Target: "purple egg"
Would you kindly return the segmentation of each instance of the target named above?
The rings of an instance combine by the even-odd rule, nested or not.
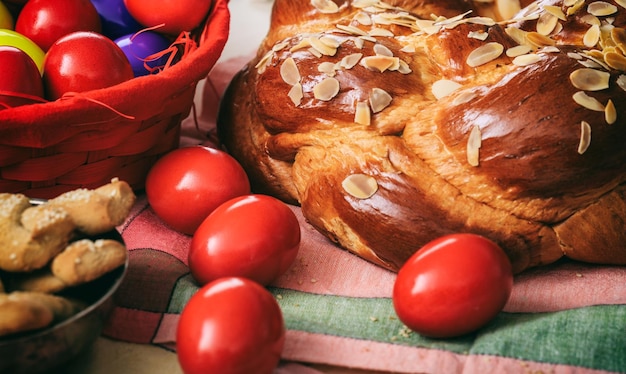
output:
[[[162,56],[158,57],[152,56],[157,53],[168,49],[171,43],[167,38],[160,34],[150,31],[146,31],[135,34],[131,34],[123,36],[114,41],[122,50],[130,62],[134,73],[136,77],[150,74],[150,70],[147,69],[144,64],[145,63],[152,68],[156,68],[164,66],[171,53],[171,52],[166,53]]]
[[[102,29],[102,33],[109,38],[114,40],[125,35],[137,32],[143,28],[129,13],[124,3],[124,0],[91,0],[101,18]]]

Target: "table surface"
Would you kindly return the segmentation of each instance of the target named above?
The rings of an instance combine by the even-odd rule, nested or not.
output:
[[[388,296],[393,280],[393,276],[333,248],[303,222],[306,238],[305,247],[297,265],[299,273],[281,280],[273,292],[279,292],[289,326],[286,357],[274,374],[365,373],[382,373],[382,371],[347,369],[358,366],[398,372],[400,363],[406,364],[402,372],[449,372],[480,373],[499,367],[505,372],[556,372],[605,374],[611,372],[626,372],[626,267],[599,267],[569,263],[528,272],[516,278],[512,298],[505,309],[506,313],[493,328],[472,339],[441,342],[423,340],[413,336],[401,342],[397,322],[386,320],[385,313],[390,313]],[[62,372],[69,374],[101,373],[174,374],[182,372],[173,351],[162,347],[173,344],[172,332],[177,311],[169,310],[162,315],[163,324],[153,333],[149,331],[153,344],[139,344],[102,337],[86,352],[66,366]],[[215,73],[221,74],[233,59],[254,52],[268,30],[272,0],[230,0],[231,33]],[[133,239],[132,235],[151,236],[140,229],[153,218],[143,201],[133,227],[126,227],[125,237],[130,250],[143,249],[152,245],[144,239]],[[312,319],[301,320],[298,308],[305,304],[318,314],[323,311],[314,308],[319,301],[337,309],[337,314],[329,317],[338,331],[325,329]],[[369,312],[351,313],[361,320],[353,323],[344,316],[356,305],[366,301],[377,308],[380,318],[373,319]],[[171,231],[159,234],[173,236],[173,241],[154,244],[154,248],[162,252],[162,243],[184,245],[186,238],[174,237]],[[206,81],[200,81],[196,103],[197,111],[202,114],[203,97]],[[375,282],[378,288],[371,294],[372,288],[362,287]],[[389,329],[387,337],[378,332],[384,327]],[[349,284],[359,284],[357,290]]]
[[[68,374],[177,374],[182,373],[175,353],[156,346],[123,342],[102,337],[97,340],[93,346],[58,372]],[[306,365],[298,364],[298,370],[308,369],[309,374],[321,373],[330,374],[374,374],[380,372],[344,368],[327,365]],[[276,374],[290,374],[289,368],[296,364],[284,362]]]

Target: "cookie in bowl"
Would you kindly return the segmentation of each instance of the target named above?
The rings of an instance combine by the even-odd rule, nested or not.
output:
[[[0,355],[0,372],[29,373],[47,371],[66,362],[92,343],[100,333],[113,306],[112,297],[120,285],[128,267],[128,255],[123,239],[116,229],[126,219],[135,200],[135,196],[128,183],[114,179],[109,183],[93,190],[83,189],[69,191],[51,200],[32,200],[21,194],[0,193],[0,224],[3,228],[0,255]]]

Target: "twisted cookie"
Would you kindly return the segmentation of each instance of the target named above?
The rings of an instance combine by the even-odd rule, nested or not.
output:
[[[255,189],[300,205],[307,220],[325,235],[349,250],[388,269],[397,270],[411,254],[433,238],[456,232],[474,232],[491,238],[505,249],[516,272],[555,261],[563,256],[594,263],[626,264],[626,29],[624,1],[542,0],[527,4],[513,0],[477,1],[275,0],[270,29],[256,56],[233,80],[224,97],[217,127],[224,146],[244,165]]]
[[[61,253],[54,258],[51,264],[51,270],[53,275],[65,284],[69,286],[73,286],[89,282],[113,270],[124,263],[126,259],[126,247],[116,240],[100,239],[93,241],[87,239],[83,239],[72,243]]]
[[[94,190],[82,189],[67,192],[43,204],[32,206],[28,198],[20,194],[0,193],[0,270],[12,272],[26,272],[42,268],[66,247],[70,238],[78,231],[87,235],[94,235],[112,230],[126,218],[135,200],[135,196],[129,185],[125,182],[116,179]]]
[[[126,247],[118,241],[109,239],[98,239],[94,241],[87,239],[82,239],[70,243],[63,251],[53,258],[49,265],[35,272],[15,273],[8,279],[7,288],[13,291],[27,291],[49,293],[57,293],[69,287],[75,286],[92,281],[124,264],[126,260]]]
[[[85,189],[79,189],[66,192],[47,202],[49,206],[59,207],[66,211],[71,217],[75,225],[77,230],[87,235],[93,235],[106,232],[112,230],[117,226],[121,224],[127,216],[136,198],[130,186],[125,182],[114,179],[109,183],[93,190]]]
[[[0,294],[0,331],[0,336],[39,329],[47,326],[56,321],[62,321],[77,313],[85,307],[82,303],[57,296],[38,292],[12,292],[8,294]]]
[[[28,198],[24,196],[5,193],[0,193],[0,269],[13,272],[22,271],[29,271],[43,267],[56,255],[64,249],[75,227],[68,213],[58,207],[46,206],[40,206],[32,207]]]

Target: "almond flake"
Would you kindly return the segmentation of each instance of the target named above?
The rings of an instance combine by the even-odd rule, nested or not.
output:
[[[399,66],[397,70],[399,72],[402,74],[410,74],[412,71],[410,67],[406,62],[402,60],[398,60],[399,62]]]
[[[539,34],[544,35],[550,35],[555,29],[558,22],[559,18],[554,15],[547,12],[540,15],[536,25],[536,30]]]
[[[255,66],[255,67],[260,75],[261,74],[266,70],[267,65],[274,55],[274,52],[270,50],[263,56]]]
[[[276,43],[272,48],[272,51],[277,52],[282,50],[288,46],[288,43],[286,42]]]
[[[466,18],[466,22],[468,23],[482,25],[489,26],[493,26],[497,23],[490,17],[468,17],[470,18]]]
[[[477,97],[477,94],[471,91],[465,91],[461,93],[457,95],[456,95],[452,102],[453,105],[459,105],[467,103]]]
[[[510,19],[514,17],[514,15],[521,11],[521,6],[519,0],[496,0],[497,11],[502,19]]]
[[[341,31],[345,32],[349,34],[364,36],[368,34],[367,33],[359,28],[351,25],[345,25],[337,24],[336,27]]]
[[[582,60],[578,61],[578,63],[588,68],[596,69],[603,68],[603,65],[600,64],[596,61],[591,59],[587,59],[586,60]]]
[[[372,6],[370,6],[363,8],[363,10],[371,14],[377,14],[385,11],[383,10],[385,9],[378,7],[379,3],[377,1],[376,4]]]
[[[429,35],[434,35],[440,32],[442,28],[442,27],[433,25],[432,27],[421,30],[423,31]]]
[[[529,6],[525,8],[524,12],[518,14],[516,17],[504,22],[504,23],[511,22],[520,22],[533,21],[537,20],[540,16],[541,11],[538,7],[536,2],[532,2]]]
[[[311,45],[308,40],[308,39],[304,38],[306,39],[302,39],[299,43],[295,45],[290,48],[290,52],[293,52],[311,47]]]
[[[626,91],[626,75],[622,74],[617,78],[616,83],[623,91]]]
[[[314,97],[319,100],[324,101],[329,101],[339,93],[340,86],[338,80],[329,76],[314,86],[313,93],[314,91]]]
[[[586,47],[591,48],[595,46],[598,42],[600,39],[600,27],[597,25],[592,25],[585,33],[583,37],[583,43]]]
[[[482,137],[480,127],[476,125],[472,129],[469,135],[466,152],[467,154],[467,160],[470,165],[475,167],[479,165],[479,150],[482,145]]]
[[[381,56],[368,56],[361,59],[360,62],[361,65],[371,70],[375,70],[381,72],[381,73],[391,68],[395,65],[399,64],[399,60],[397,57]]]
[[[457,15],[453,17],[448,18],[444,18],[435,22],[434,25],[439,26],[448,26],[452,25],[452,28],[457,25],[466,16],[471,13],[471,11],[467,11],[467,12],[460,14]]]
[[[585,121],[581,121],[580,139],[578,147],[578,153],[582,155],[582,154],[586,152],[586,151],[590,145],[591,139],[591,128],[589,124]]]
[[[355,113],[354,122],[368,127],[371,123],[371,117],[370,108],[367,102],[361,101],[356,103],[356,108]]]
[[[311,4],[319,11],[322,13],[327,14],[337,13],[339,10],[339,8],[335,2],[331,0],[311,0]]]
[[[337,66],[335,63],[329,62],[323,62],[318,65],[318,71],[332,77],[336,75],[336,70]]]
[[[361,53],[353,53],[342,58],[341,63],[340,61],[340,66],[346,69],[350,69],[356,65],[362,57],[364,55]]]
[[[365,41],[364,39],[359,37],[360,38],[356,38],[352,39],[354,43],[356,48],[361,49],[363,48]]]
[[[563,24],[561,23],[557,23],[557,24],[554,30],[553,29],[553,34],[559,34],[563,29]]]
[[[369,102],[373,113],[379,113],[391,104],[392,98],[390,94],[383,90],[379,88],[373,88],[370,93]]]
[[[616,3],[622,7],[622,8],[626,8],[626,0],[615,0],[615,4]]]
[[[600,112],[605,111],[604,105],[596,99],[592,97],[587,95],[584,91],[577,91],[572,97],[576,103],[586,108],[591,110]]]
[[[357,173],[347,176],[342,182],[342,186],[345,191],[352,196],[359,199],[365,199],[369,198],[375,194],[378,189],[378,185],[375,178],[371,176],[364,174]]]
[[[532,51],[532,47],[528,45],[519,45],[510,48],[506,50],[506,55],[509,57],[513,58],[518,56],[527,54]]]
[[[504,50],[504,48],[502,44],[495,42],[489,42],[474,50],[467,56],[466,63],[471,67],[476,67],[487,63],[494,60],[500,56]]]
[[[447,96],[448,96],[455,91],[461,88],[463,86],[459,83],[451,80],[441,79],[442,80],[435,81],[432,86],[431,91],[434,96],[438,100]]]
[[[545,35],[540,34],[536,32],[528,32],[526,35],[526,40],[532,44],[538,47],[549,46],[555,45],[555,41],[549,37]]]
[[[326,35],[319,38],[320,41],[329,47],[337,49],[340,45],[341,43],[336,38]]]
[[[433,35],[437,33],[441,30],[440,26],[434,24],[434,21],[430,20],[417,20],[415,25],[419,28],[418,29],[422,31],[428,35]]]
[[[481,31],[471,31],[468,33],[468,37],[475,39],[477,39],[483,41],[487,39],[488,37],[488,33],[484,31],[480,30]]]
[[[514,40],[517,44],[522,45],[528,44],[526,42],[526,36],[527,32],[516,27],[515,27],[510,26],[505,29],[506,34]]]
[[[539,62],[542,58],[540,55],[536,54],[525,54],[527,55],[522,55],[518,56],[513,59],[512,63],[517,66],[526,66]]]
[[[387,12],[378,12],[372,16],[373,23],[380,25],[395,25],[408,28],[418,32],[418,28],[416,24],[417,18],[411,15],[406,12],[399,12],[395,13]]]
[[[333,56],[335,55],[337,51],[337,47],[333,47],[328,45],[328,44],[321,40],[315,37],[310,37],[309,36],[308,41],[313,48],[317,51],[323,55],[328,56]]]
[[[289,57],[283,63],[280,68],[280,75],[284,82],[292,86],[299,82],[301,78],[298,68],[293,58]]]
[[[616,108],[611,99],[609,99],[606,106],[605,107],[605,118],[606,122],[610,125],[616,122],[617,118],[617,113]]]
[[[374,6],[380,0],[354,0],[352,4],[353,7],[358,8],[364,8],[372,6]]]
[[[554,46],[546,46],[542,48],[538,51],[541,53],[560,53],[560,49],[558,47]]]
[[[587,50],[583,52],[585,55],[587,63],[579,62],[587,67],[595,69],[603,69],[607,71],[611,69],[604,61],[604,55],[599,51],[595,50],[595,52],[599,52],[595,55],[594,50]]]
[[[613,27],[610,32],[610,36],[613,41],[623,54],[626,54],[626,29],[619,27]]]
[[[610,73],[601,71],[594,69],[586,68],[582,68],[576,70],[571,73],[569,77],[571,82],[573,86],[579,89],[587,91],[597,91],[609,88],[609,83]]]
[[[381,44],[375,44],[373,48],[374,53],[379,56],[384,56],[393,57],[393,52],[387,47]]]
[[[577,60],[582,60],[583,56],[576,52],[568,52],[567,55],[570,58]]]
[[[599,50],[595,49],[590,49],[592,50],[587,50],[583,51],[587,57],[597,59],[602,59],[603,57],[603,52]]]
[[[597,1],[589,4],[587,8],[587,12],[593,15],[601,17],[604,16],[608,16],[613,14],[617,12],[617,7],[614,5],[607,2],[601,1]]]
[[[394,9],[394,6],[390,4],[386,3],[383,1],[379,1],[377,2],[376,3],[376,7],[380,8],[381,9],[391,10]]]
[[[295,106],[299,106],[303,97],[303,89],[301,84],[299,83],[295,83],[297,84],[293,85],[288,93],[288,96],[292,102]]]
[[[358,36],[358,38],[362,39],[364,41],[368,41],[374,43],[378,42],[377,41],[376,38],[373,37],[369,35],[365,35],[361,36]]]
[[[391,67],[388,68],[389,71],[399,71],[402,67],[401,61],[399,58],[395,57],[393,58],[394,62]]]
[[[561,7],[549,5],[544,5],[543,7],[546,12],[551,14],[563,21],[566,21],[567,19],[566,15],[562,11]]]
[[[365,12],[361,11],[355,15],[354,20],[360,24],[365,26],[369,26],[373,23],[371,18],[370,15]]]
[[[372,28],[368,33],[368,35],[375,37],[394,37],[395,35],[390,31],[386,29],[380,28]]]
[[[312,54],[314,56],[318,58],[320,58],[324,55],[316,49],[312,47],[308,49],[308,52]]]
[[[462,24],[466,24],[468,22],[465,20],[460,20],[454,23],[447,24],[442,27],[445,29],[453,29]]]
[[[568,7],[573,6],[577,1],[581,1],[579,0],[564,0],[563,3],[563,5]]]
[[[576,0],[573,5],[568,8],[566,13],[568,16],[571,15],[575,14],[578,10],[582,8],[582,7],[585,3],[585,0]]]
[[[400,49],[401,52],[410,53],[415,53],[416,50],[414,45],[407,45]]]
[[[596,16],[589,14],[587,14],[583,16],[579,19],[583,22],[590,25],[590,26],[595,25],[601,26],[601,21]]]
[[[626,57],[619,53],[615,52],[609,52],[604,55],[604,59],[607,65],[614,69],[622,71],[626,71]]]

